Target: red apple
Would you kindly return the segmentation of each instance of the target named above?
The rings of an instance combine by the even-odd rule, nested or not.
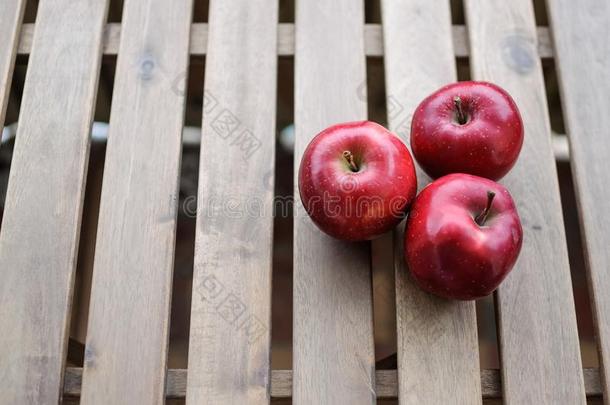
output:
[[[416,283],[424,290],[445,298],[465,300],[481,298],[493,292],[511,270],[517,259],[522,245],[522,226],[514,203],[506,188],[491,180],[466,174],[451,174],[438,179],[424,188],[414,201],[407,222],[405,233],[405,257],[407,265]]]
[[[415,158],[425,172],[435,178],[451,173],[467,173],[496,180],[504,176],[515,164],[523,143],[523,123],[518,109],[514,101],[506,91],[494,84],[483,82],[468,81],[451,84],[438,90],[421,102],[413,115],[411,129],[411,147]]]
[[[315,136],[304,152],[300,165],[298,183],[301,199],[307,212],[315,224],[325,233],[339,239],[354,241],[372,239],[390,230],[399,223],[404,216],[406,210],[414,198],[417,188],[416,176],[413,161],[407,148],[399,138],[380,125],[367,121],[335,124]]]

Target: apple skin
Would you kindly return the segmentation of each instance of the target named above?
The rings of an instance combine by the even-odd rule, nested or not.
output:
[[[516,104],[509,94],[497,85],[485,82],[468,81],[450,84],[438,90],[422,101],[415,111],[412,120],[410,141],[413,154],[416,160],[425,172],[434,179],[450,173],[466,173],[497,180],[501,178],[514,166],[523,144],[524,132],[522,119]],[[461,101],[461,108],[468,120],[463,124],[458,123],[458,114],[455,102],[457,96]]]
[[[313,221],[323,232],[337,239],[353,241],[369,240],[379,236],[395,227],[403,218],[408,207],[413,200],[417,190],[417,180],[413,161],[405,144],[395,135],[380,125],[369,121],[340,123],[324,130],[314,137],[304,152],[299,169],[298,184],[301,199],[306,210]],[[357,172],[352,170],[347,159],[344,155],[346,151],[350,152],[357,167]]]
[[[433,182],[423,189],[413,203],[407,222],[405,233],[405,260],[413,279],[425,291],[449,299],[470,300],[487,296],[495,290],[511,270],[517,259],[521,249],[523,235],[521,223],[513,200],[506,188],[491,180],[466,174],[450,174]],[[488,190],[495,193],[488,216],[481,227],[474,220],[486,207],[488,200]]]

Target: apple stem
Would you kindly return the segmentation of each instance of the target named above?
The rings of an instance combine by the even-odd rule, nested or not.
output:
[[[467,118],[465,114],[464,113],[462,106],[462,102],[461,97],[457,96],[453,99],[456,110],[458,123],[461,125],[466,124],[467,120]]]
[[[349,151],[347,151],[347,150],[343,152],[343,156],[346,160],[347,161],[351,171],[356,172],[359,170],[359,169],[354,160],[353,154]]]
[[[487,204],[484,210],[475,218],[475,222],[480,226],[483,226],[488,216],[491,209],[492,203],[495,196],[495,192],[491,191],[487,191]]]

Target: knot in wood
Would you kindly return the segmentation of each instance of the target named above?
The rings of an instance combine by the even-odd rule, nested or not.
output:
[[[156,66],[154,59],[150,55],[146,55],[140,60],[139,69],[139,76],[144,80],[149,80],[153,77],[153,73]]]
[[[536,57],[535,40],[527,35],[521,34],[514,34],[505,38],[502,45],[502,54],[504,62],[514,71],[520,74],[526,74],[532,71],[536,64]]]

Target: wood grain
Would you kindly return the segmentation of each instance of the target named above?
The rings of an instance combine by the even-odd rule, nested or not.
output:
[[[395,263],[399,394],[401,404],[442,403],[473,404],[482,402],[480,379],[476,317],[474,302],[457,302],[440,299],[424,292],[415,285],[409,275],[404,261],[403,244],[404,224],[395,231]],[[387,107],[390,129],[396,133],[408,144],[412,114],[421,100],[442,86],[456,80],[456,71],[451,38],[451,21],[449,3],[438,4],[424,0],[382,0],[384,31],[385,64],[387,91]],[[422,188],[431,181],[418,166],[418,188]]]
[[[102,31],[107,9],[107,1],[87,2],[83,1],[58,0],[40,2],[37,21],[22,100],[18,132],[13,154],[0,241],[0,325],[0,357],[3,365],[0,371],[0,402],[10,404],[57,403],[60,397],[67,346],[71,303],[85,180],[89,149],[89,134],[93,113],[101,56]]]
[[[471,65],[473,78],[495,82],[504,88],[512,95],[520,109],[525,127],[525,138],[523,148],[516,166],[502,181],[511,192],[517,205],[524,229],[524,243],[518,262],[497,293],[498,318],[504,397],[507,404],[534,403],[538,404],[585,403],[585,396],[573,296],[556,170],[552,150],[548,114],[540,60],[536,56],[536,39],[535,22],[532,3],[528,0],[505,1],[499,0],[466,0],[465,7],[471,46]]]
[[[576,196],[581,222],[593,309],[597,330],[596,342],[598,346],[606,405],[610,403],[610,293],[610,248],[610,177],[608,159],[610,155],[610,117],[608,113],[610,104],[610,3],[602,0],[592,0],[576,3],[558,0],[547,1],[556,54],[556,63],[566,125],[570,133],[569,137],[572,161],[572,169],[576,190]]]
[[[375,375],[377,399],[396,399],[398,395],[398,379],[396,370],[377,370]],[[293,381],[293,375],[292,370],[271,370],[271,397],[287,399],[292,397]],[[166,398],[177,399],[185,398],[186,392],[187,369],[169,369],[166,382]],[[481,371],[480,375],[482,390],[483,398],[501,398],[502,389],[499,369],[486,369]],[[66,368],[66,375],[64,385],[64,395],[68,397],[79,397],[81,389],[82,368]],[[598,397],[602,395],[602,391],[598,369],[588,368],[583,370],[587,397]]]
[[[101,196],[85,356],[82,404],[126,403],[131,404],[160,404],[164,402],[164,392],[176,225],[177,201],[185,95],[175,90],[176,78],[183,78],[188,65],[189,24],[191,20],[192,4],[190,0],[169,3],[159,0],[127,0],[123,12],[123,34],[118,57]]]
[[[187,403],[237,404],[269,402],[271,311],[271,267],[272,263],[275,121],[278,3],[274,0],[212,0],[210,4],[210,26],[205,78],[203,126],[199,174],[198,208],[189,353],[189,370]]]
[[[365,55],[372,57],[381,57],[384,53],[382,31],[382,25],[373,23],[364,25],[364,37]],[[291,23],[279,23],[278,27],[277,50],[279,56],[294,56],[295,44],[295,25]],[[208,23],[193,23],[191,29],[190,54],[196,56],[205,55],[207,51],[208,33]],[[103,49],[104,55],[116,55],[119,48],[121,29],[120,23],[108,23],[105,28],[104,35],[104,45]],[[455,25],[452,27],[453,49],[456,57],[468,57],[470,52],[466,27],[462,25]],[[553,56],[553,51],[548,27],[538,27],[538,53],[540,58],[547,60]],[[18,49],[20,55],[29,55],[35,24],[24,24],[21,33]]]
[[[15,59],[17,52],[17,47],[20,37],[19,35],[22,23],[26,0],[3,0],[0,4],[0,36],[1,40],[0,45],[0,132],[3,127],[10,90],[10,86],[13,73]]]
[[[364,43],[364,10],[362,1],[338,0],[331,2],[298,1],[296,12],[295,88],[295,196],[298,202],[295,206],[294,235],[294,278],[293,347],[294,387],[293,400],[295,404],[334,404],[339,403],[362,404],[375,402],[375,395],[370,242],[350,243],[337,241],[318,230],[308,217],[298,197],[298,166],[306,145],[321,130],[336,123],[367,119],[366,95],[359,88],[366,81]]]

